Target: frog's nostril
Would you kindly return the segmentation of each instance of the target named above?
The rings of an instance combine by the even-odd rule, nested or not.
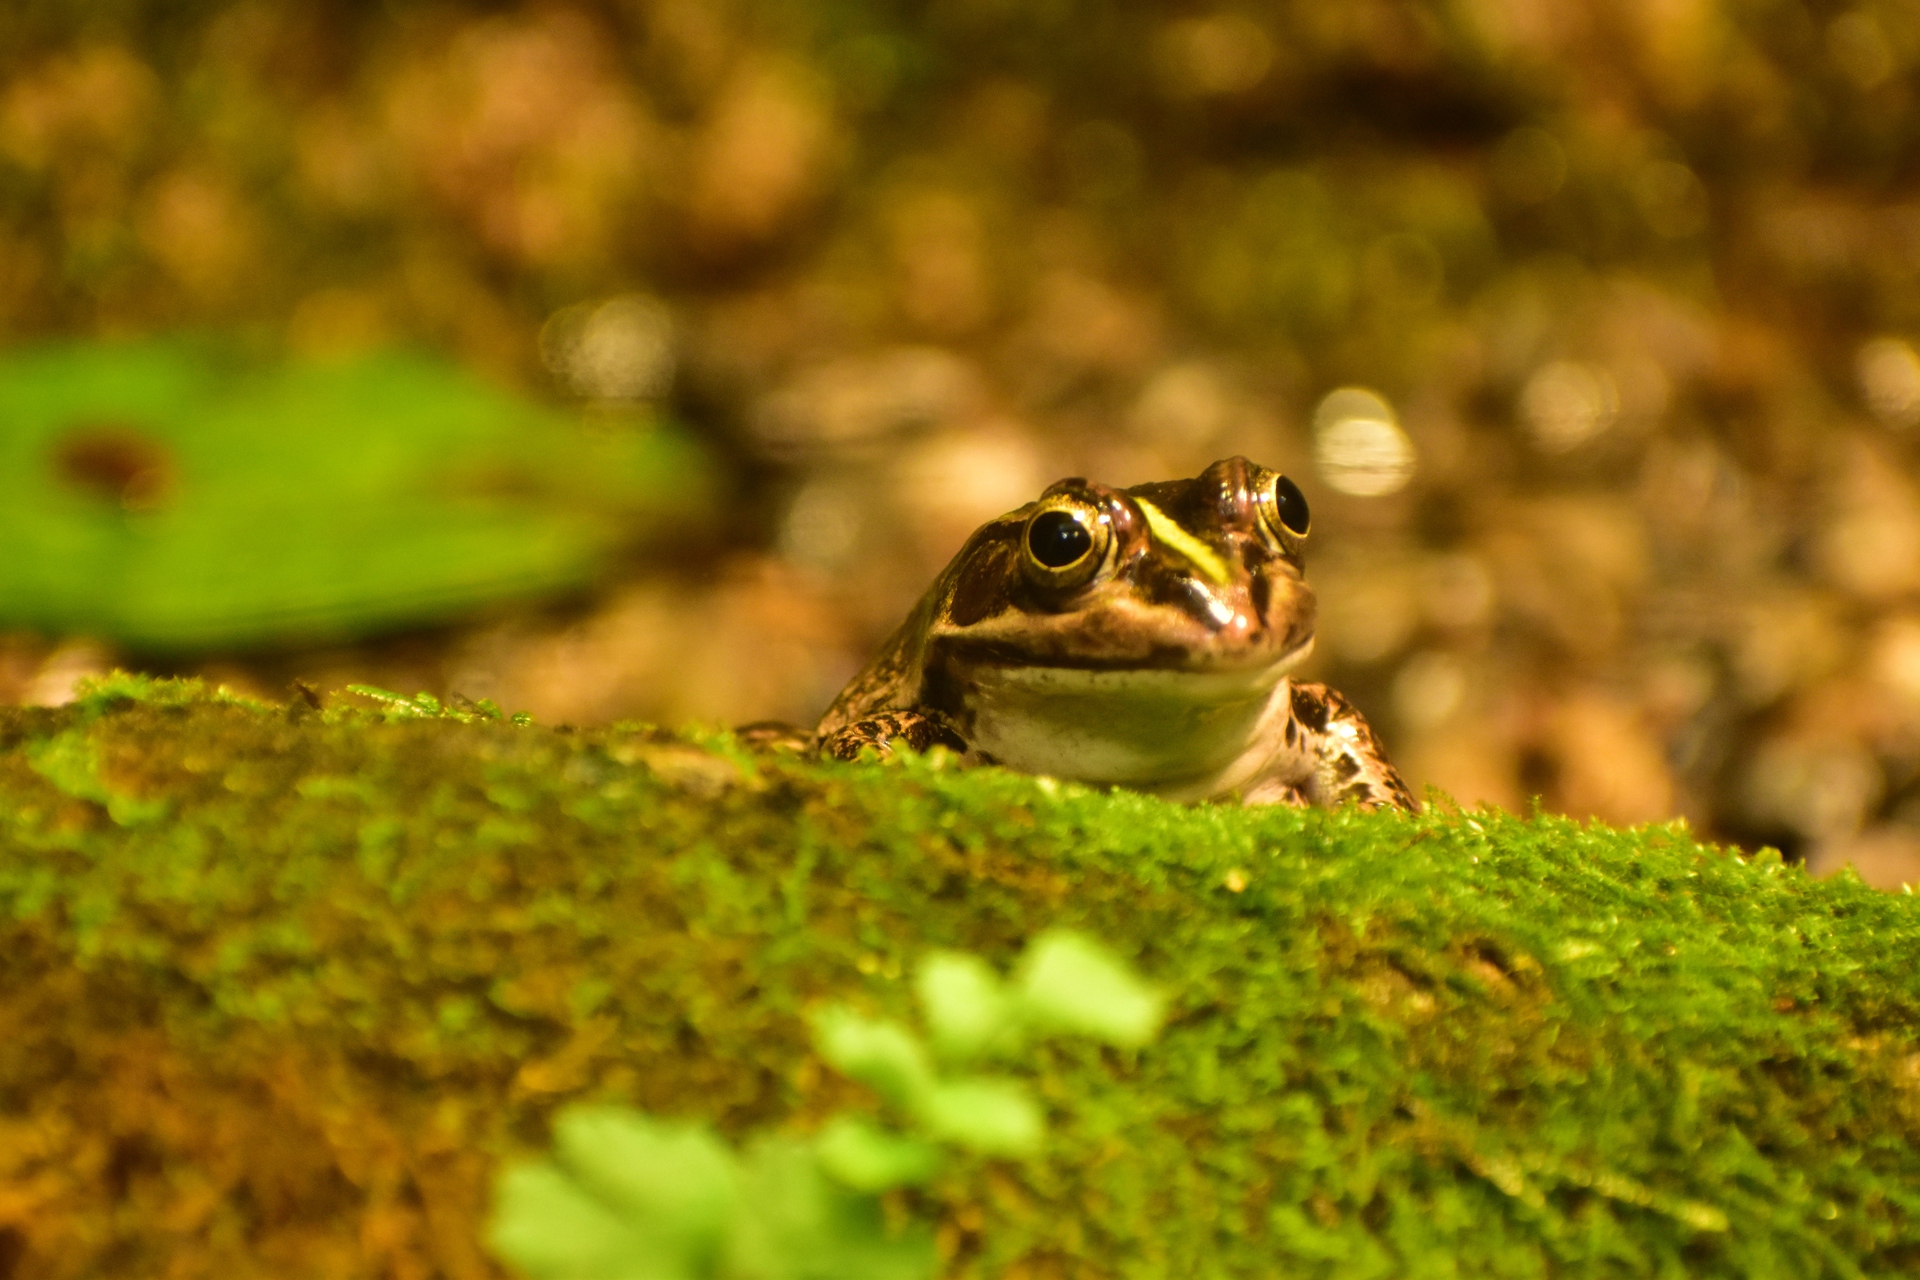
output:
[[[1231,629],[1245,630],[1245,620],[1232,606],[1209,590],[1205,584],[1191,577],[1185,577],[1180,582],[1185,597],[1183,604],[1189,614],[1204,622],[1215,632]]]

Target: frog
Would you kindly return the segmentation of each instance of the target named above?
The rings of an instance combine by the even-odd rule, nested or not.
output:
[[[1291,676],[1314,647],[1317,604],[1302,564],[1310,527],[1309,503],[1296,481],[1236,455],[1213,463],[1195,477],[1116,488],[1081,477],[1062,479],[1025,505],[978,528],[863,669],[840,692],[814,728],[812,749],[839,760],[941,748],[961,760],[1100,787],[1122,787],[1174,801],[1415,810],[1412,796],[1365,717],[1336,690]]]

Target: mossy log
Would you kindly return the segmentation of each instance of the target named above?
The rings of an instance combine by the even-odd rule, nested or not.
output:
[[[500,1161],[542,1149],[557,1105],[590,1097],[713,1122],[725,1133],[808,1128],[866,1096],[811,1056],[804,1013],[828,998],[908,1017],[910,966],[931,948],[963,947],[1003,964],[1043,927],[1066,924],[1098,935],[1173,994],[1172,1023],[1139,1052],[1050,1044],[1023,1062],[1050,1110],[1052,1137],[1042,1158],[956,1167],[902,1209],[934,1214],[951,1276],[1806,1276],[1910,1273],[1920,1266],[1920,915],[1915,899],[1700,845],[1678,826],[1619,831],[1548,817],[1187,808],[925,759],[887,765],[822,763],[633,727],[581,732],[406,713],[259,707],[182,684],[112,679],[71,707],[0,713],[0,1276],[480,1276],[496,1269],[479,1242]]]

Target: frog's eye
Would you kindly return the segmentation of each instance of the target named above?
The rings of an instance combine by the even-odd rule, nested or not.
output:
[[[1092,551],[1093,537],[1077,514],[1066,510],[1052,510],[1039,513],[1028,526],[1026,537],[1027,552],[1041,565],[1056,570],[1069,568],[1087,556]]]
[[[1276,475],[1262,496],[1263,514],[1273,534],[1286,546],[1306,537],[1310,526],[1310,513],[1306,498],[1296,484],[1285,475]]]
[[[1304,536],[1308,531],[1310,524],[1310,513],[1306,498],[1296,484],[1287,476],[1281,475],[1276,477],[1273,487],[1273,497],[1276,515],[1282,526],[1297,536]]]
[[[1024,557],[1029,576],[1049,587],[1077,587],[1098,571],[1111,538],[1110,529],[1098,512],[1071,505],[1045,507],[1028,519],[1023,536]]]

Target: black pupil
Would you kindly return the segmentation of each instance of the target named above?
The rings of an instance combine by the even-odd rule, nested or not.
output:
[[[1274,497],[1278,516],[1285,528],[1296,534],[1305,534],[1309,526],[1309,509],[1306,499],[1295,483],[1283,475],[1276,479],[1274,487]]]
[[[1027,531],[1028,548],[1036,561],[1050,568],[1064,568],[1082,559],[1092,548],[1092,536],[1079,518],[1071,512],[1056,510],[1041,513],[1032,520]]]

